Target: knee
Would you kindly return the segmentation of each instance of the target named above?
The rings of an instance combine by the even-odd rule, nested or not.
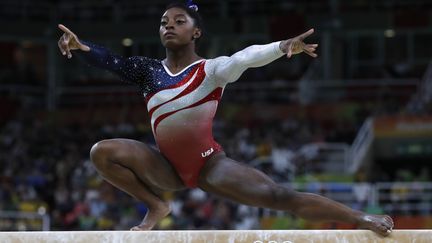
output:
[[[199,184],[201,185],[205,185],[206,187],[215,188],[223,188],[224,184],[225,184],[223,179],[217,174],[205,175],[205,176],[201,174],[198,179]]]
[[[115,150],[115,142],[112,140],[102,140],[93,145],[90,151],[90,159],[97,169],[102,169],[106,168],[109,162],[112,158]]]
[[[217,189],[217,190],[229,188],[232,186],[230,185],[236,184],[234,180],[234,178],[228,177],[227,178],[226,173],[224,173],[218,169],[214,169],[216,170],[212,170],[209,174],[207,171],[202,171],[199,176],[198,179],[198,184],[202,187],[206,188],[207,189]]]

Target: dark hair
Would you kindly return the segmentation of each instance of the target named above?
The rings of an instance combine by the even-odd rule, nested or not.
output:
[[[200,39],[203,35],[204,33],[204,29],[203,22],[202,18],[198,12],[193,9],[188,7],[185,3],[177,2],[176,2],[168,5],[165,9],[165,11],[166,11],[172,8],[179,8],[183,10],[194,20],[194,24],[197,28],[201,29],[201,35],[199,38],[195,39],[195,42],[197,45]]]

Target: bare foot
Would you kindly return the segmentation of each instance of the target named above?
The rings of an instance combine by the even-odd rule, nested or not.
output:
[[[361,215],[359,226],[359,228],[372,230],[373,231],[383,236],[387,236],[391,233],[394,226],[394,223],[391,217],[387,215],[370,215],[366,214],[362,216]]]
[[[142,231],[151,230],[159,221],[160,220],[168,215],[171,211],[171,209],[168,203],[161,203],[154,208],[149,208],[148,211],[143,220],[139,225],[135,226],[130,229],[132,231]]]

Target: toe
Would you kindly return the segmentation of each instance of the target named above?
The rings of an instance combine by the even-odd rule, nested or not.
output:
[[[389,228],[393,228],[394,226],[394,222],[390,219],[386,218],[384,221],[384,224]]]
[[[380,229],[383,235],[386,236],[387,236],[391,233],[391,229],[385,226],[380,226]]]
[[[388,223],[392,226],[390,227],[394,227],[394,222],[392,218],[388,216],[385,217],[387,218],[385,218],[387,222],[390,222]]]

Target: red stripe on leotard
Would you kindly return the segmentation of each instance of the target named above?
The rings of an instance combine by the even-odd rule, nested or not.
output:
[[[204,65],[205,62],[203,62],[199,65],[196,65],[200,67],[199,68],[195,77],[195,78],[188,87],[187,87],[180,93],[176,96],[171,99],[156,106],[149,110],[149,116],[152,117],[153,112],[158,108],[163,105],[167,103],[182,97],[188,94],[197,89],[204,79],[205,78]],[[190,75],[189,73],[188,77]],[[195,72],[190,72],[193,73]]]

